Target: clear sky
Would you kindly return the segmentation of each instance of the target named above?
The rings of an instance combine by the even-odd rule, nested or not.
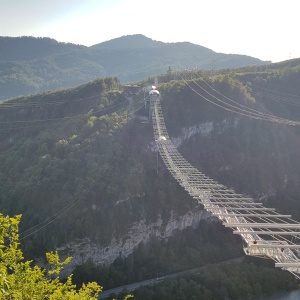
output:
[[[299,24],[299,0],[156,0],[146,1],[142,0],[0,0],[0,36],[24,36],[49,37],[61,42],[67,42],[89,46],[125,35],[142,34],[154,40],[165,42],[177,42],[188,41],[211,49],[217,52],[249,55],[264,60],[270,60],[274,62],[300,57]]]

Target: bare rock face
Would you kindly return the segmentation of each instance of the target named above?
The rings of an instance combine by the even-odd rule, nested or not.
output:
[[[204,122],[206,123],[202,123],[186,128],[182,128],[180,136],[176,137],[177,138],[172,138],[172,141],[175,146],[178,147],[186,140],[190,139],[192,136],[196,135],[207,136],[211,133],[214,128],[215,124],[212,122]]]
[[[131,254],[136,246],[141,242],[148,243],[151,237],[157,237],[162,239],[166,239],[174,234],[176,230],[182,230],[188,227],[196,228],[201,220],[210,218],[211,214],[199,208],[193,212],[189,212],[181,216],[172,216],[168,222],[164,224],[160,217],[155,223],[147,224],[145,219],[133,224],[127,236],[120,239],[113,238],[108,246],[103,246],[94,242],[89,239],[84,239],[75,241],[57,249],[58,252],[61,258],[65,258],[66,256],[70,256],[73,258],[70,264],[66,267],[61,275],[66,276],[71,273],[74,268],[90,259],[97,265],[110,265],[114,260],[120,256],[124,258]]]

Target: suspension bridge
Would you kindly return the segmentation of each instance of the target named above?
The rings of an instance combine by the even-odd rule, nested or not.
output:
[[[160,100],[160,94],[155,88],[149,92],[150,98],[150,103],[155,141],[159,152],[162,159],[167,168],[180,185],[197,201],[203,205],[206,210],[210,212],[222,222],[224,226],[232,229],[233,233],[241,236],[244,244],[244,251],[247,255],[265,258],[269,258],[275,261],[275,267],[281,268],[290,272],[300,280],[300,242],[298,245],[300,233],[300,223],[292,219],[290,215],[280,214],[276,212],[274,208],[270,208],[264,207],[262,203],[255,202],[252,198],[239,194],[232,190],[208,177],[190,164],[178,151],[172,142],[168,134],[164,120]]]

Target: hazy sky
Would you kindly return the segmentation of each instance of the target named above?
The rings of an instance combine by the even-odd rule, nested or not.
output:
[[[299,24],[299,0],[156,0],[146,1],[142,0],[0,0],[0,36],[21,36],[50,37],[62,42],[69,42],[88,46],[125,35],[142,34],[152,39],[165,42],[175,42],[188,41],[211,49],[217,52],[249,55],[264,60],[270,60],[274,62],[300,57]]]

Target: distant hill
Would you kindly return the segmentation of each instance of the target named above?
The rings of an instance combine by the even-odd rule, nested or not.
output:
[[[165,45],[165,43],[157,41],[155,41],[145,36],[140,34],[135,34],[137,35],[130,35],[124,36],[117,38],[104,42],[91,46],[92,49],[123,49],[142,48],[154,48],[159,47]]]
[[[48,90],[53,90],[75,86],[99,78],[115,76],[123,83],[138,81],[150,76],[166,73],[169,67],[175,70],[181,70],[186,68],[209,69],[220,69],[254,65],[261,65],[266,63],[258,59],[243,55],[217,53],[207,48],[187,42],[173,43],[165,43],[153,40],[140,34],[124,36],[89,47],[67,43],[61,43],[49,38],[20,37],[16,38],[10,37],[0,37],[0,100],[23,95],[33,94]]]
[[[33,59],[42,58],[51,55],[55,55],[82,49],[88,47],[69,43],[60,43],[53,39],[49,38],[36,38],[28,36],[22,37],[0,37],[0,62],[32,60]]]

